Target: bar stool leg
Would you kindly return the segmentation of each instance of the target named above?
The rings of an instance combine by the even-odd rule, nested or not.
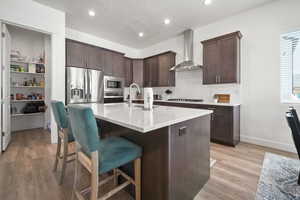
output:
[[[60,184],[64,183],[63,182],[63,179],[65,175],[67,161],[68,153],[68,141],[66,137],[64,135],[63,142],[63,151],[62,166],[62,170],[60,180]]]
[[[53,171],[55,172],[57,170],[58,162],[60,158],[61,144],[61,139],[58,135],[58,140],[56,154],[54,166]]]
[[[98,159],[98,151],[94,151],[96,152],[92,152],[91,156],[92,160],[91,178],[91,193],[90,200],[97,200],[98,198],[99,180],[99,173],[98,164],[99,166]]]
[[[135,160],[134,163],[135,179],[135,200],[141,200],[141,158],[139,158]]]
[[[118,178],[117,169],[115,169],[113,170],[114,180],[114,186],[117,186],[118,184]]]
[[[81,172],[82,168],[81,164],[78,159],[78,153],[77,155],[78,150],[77,149],[80,147],[76,147],[76,152],[75,165],[75,171],[74,178],[73,187],[72,200],[75,200],[76,199],[76,195],[75,192],[76,192],[80,182],[81,176]]]

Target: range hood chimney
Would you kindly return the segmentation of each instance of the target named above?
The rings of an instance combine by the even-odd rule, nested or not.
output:
[[[189,29],[187,30],[185,30],[183,34],[184,34],[184,61],[171,68],[170,71],[188,71],[197,70],[201,69],[201,66],[194,63],[193,58],[194,60],[193,53],[193,30]]]

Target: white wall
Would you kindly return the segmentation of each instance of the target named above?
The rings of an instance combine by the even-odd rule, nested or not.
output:
[[[97,46],[108,49],[123,53],[125,53],[125,56],[132,58],[137,58],[139,55],[139,50],[122,45],[105,39],[97,37],[93,35],[75,30],[74,29],[66,28],[66,38],[70,39]]]
[[[241,85],[230,85],[206,86],[202,85],[202,78],[201,71],[197,72],[183,72],[175,74],[177,83],[175,90],[176,95],[186,97],[203,98],[207,100],[211,99],[213,94],[221,91],[231,93],[234,101],[239,101],[242,103],[241,112],[241,139],[245,141],[291,151],[295,151],[292,141],[291,134],[285,119],[285,113],[289,105],[280,103],[280,34],[290,31],[299,30],[300,26],[300,1],[296,0],[282,0],[223,20],[206,26],[195,29],[194,38],[194,53],[196,62],[202,65],[202,47],[200,41],[224,34],[240,30],[244,36],[242,40],[241,71]],[[144,57],[168,50],[177,51],[178,55],[177,61],[182,60],[183,54],[183,37],[177,37],[142,50],[141,56]],[[296,107],[300,112],[300,106],[296,105]]]
[[[33,0],[1,0],[0,5],[0,20],[11,23],[16,24],[39,31],[51,34],[51,42],[52,56],[51,60],[52,66],[52,77],[55,78],[55,83],[53,80],[51,90],[52,99],[55,99],[65,101],[65,91],[63,86],[65,85],[65,72],[64,68],[65,64],[65,14],[62,12],[42,5],[32,1]],[[53,131],[52,134],[52,141],[57,141],[57,135],[54,121],[52,122],[51,127]]]
[[[8,26],[8,29],[11,36],[11,48],[12,50],[16,50],[20,52],[22,56],[26,56],[27,57],[26,61],[31,61],[32,58],[36,58],[41,56],[45,49],[44,46],[44,35],[46,35],[39,32],[28,30],[19,27],[13,26]]]

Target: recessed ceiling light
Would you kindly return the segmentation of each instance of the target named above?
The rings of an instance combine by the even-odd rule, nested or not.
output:
[[[143,31],[142,33],[141,31],[138,35],[140,36],[138,37],[143,37],[144,35]]]
[[[212,0],[204,0],[204,4],[206,5],[210,5],[212,2]]]
[[[90,15],[88,16],[94,17],[96,15],[94,11],[93,10],[89,10],[88,14]]]
[[[166,18],[164,21],[165,26],[166,25],[170,24],[170,19]]]

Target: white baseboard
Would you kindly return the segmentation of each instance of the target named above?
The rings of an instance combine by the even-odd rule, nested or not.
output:
[[[246,136],[245,135],[241,135],[240,138],[242,142],[250,143],[253,144],[268,147],[276,149],[290,152],[295,153],[296,153],[296,150],[293,144],[281,143],[272,141],[259,138]]]

